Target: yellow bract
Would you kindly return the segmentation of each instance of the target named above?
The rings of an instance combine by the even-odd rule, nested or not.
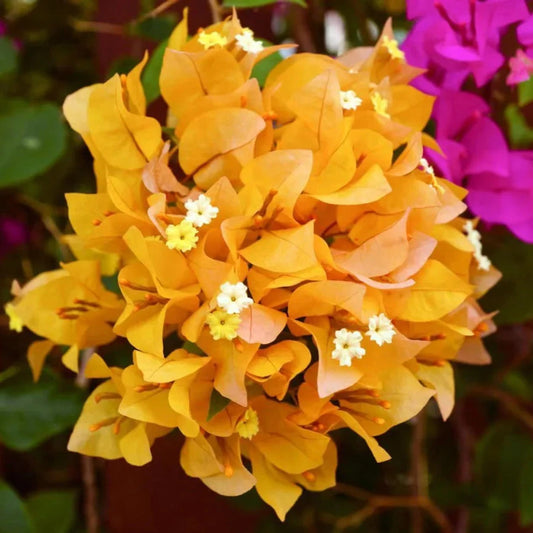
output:
[[[263,89],[251,74],[255,64],[281,47],[264,47],[234,16],[187,38],[187,12],[169,40],[161,69],[160,91],[169,108],[166,126],[148,116],[140,77],[147,57],[128,74],[80,90],[67,98],[63,110],[73,129],[80,133],[94,157],[97,193],[67,195],[70,220],[76,234],[66,240],[78,260],[36,277],[23,287],[14,284],[14,298],[5,308],[12,329],[20,331],[23,325],[41,337],[27,351],[35,380],[56,344],[67,348],[62,360],[70,370],[105,380],[88,399],[69,442],[70,450],[140,465],[150,460],[153,441],[176,428],[187,437],[180,456],[184,470],[221,494],[238,496],[254,487],[282,520],[303,490],[323,490],[334,485],[337,456],[332,434],[345,426],[364,440],[378,462],[390,459],[375,437],[416,415],[433,395],[445,419],[453,408],[453,360],[480,365],[490,361],[480,338],[495,328],[475,300],[498,280],[499,274],[483,256],[477,231],[461,217],[466,191],[434,175],[423,158],[423,146],[438,147],[424,131],[434,99],[408,84],[420,72],[405,63],[388,22],[376,48],[348,52],[341,61],[317,54],[294,54],[271,70]],[[105,357],[120,341],[133,351],[132,363],[124,369],[106,367]],[[117,276],[118,288],[108,289],[110,276]],[[79,362],[95,349],[86,366]]]
[[[10,303],[5,305],[5,312],[9,319],[9,329],[15,331],[19,333],[22,331],[24,324],[21,318],[17,314],[14,306]]]

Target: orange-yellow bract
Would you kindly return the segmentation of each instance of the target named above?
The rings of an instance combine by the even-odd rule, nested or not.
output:
[[[239,495],[254,487],[282,520],[304,489],[320,491],[334,485],[337,460],[335,429],[348,427],[366,442],[377,462],[390,459],[377,438],[391,427],[414,417],[433,396],[445,420],[454,403],[453,361],[481,365],[490,361],[480,339],[495,328],[475,300],[500,277],[487,258],[480,264],[481,245],[473,224],[460,217],[466,191],[436,176],[422,156],[423,146],[437,146],[424,131],[434,99],[408,85],[418,71],[406,64],[388,24],[375,48],[354,50],[339,59],[313,54],[294,54],[272,69],[263,89],[252,75],[254,65],[280,47],[264,47],[235,15],[188,38],[186,14],[170,38],[159,81],[169,111],[165,128],[148,115],[140,77],[146,58],[128,74],[82,89],[66,98],[64,112],[71,126],[82,136],[93,155],[97,192],[66,195],[74,234],[68,242],[78,260],[16,288],[7,310],[15,330],[24,325],[43,338],[31,345],[28,354],[36,379],[54,345],[70,346],[63,359],[70,370],[104,380],[89,397],[69,442],[69,450],[142,465],[150,460],[152,441],[176,428],[185,436],[180,459],[185,471],[222,495]],[[122,369],[107,366],[105,346],[118,338],[127,339],[132,353],[131,365]],[[121,294],[105,289],[100,275],[116,275]],[[78,352],[90,348],[97,350],[80,368]]]

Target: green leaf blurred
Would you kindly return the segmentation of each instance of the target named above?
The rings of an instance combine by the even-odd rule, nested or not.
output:
[[[223,5],[224,6],[228,7],[247,8],[263,6],[273,4],[278,2],[280,0],[224,0]],[[307,7],[306,1],[302,0],[284,0],[288,3],[293,3],[305,7]]]
[[[33,383],[29,371],[21,371],[14,377],[5,381],[0,388],[0,441],[10,448],[20,451],[26,451],[36,446],[50,437],[64,431],[73,425],[80,414],[85,395],[70,382],[64,382],[51,371],[45,371],[38,383]]]
[[[206,355],[197,345],[189,341],[184,341],[181,347],[188,352],[194,354],[202,356]]]
[[[482,304],[485,309],[500,310],[495,319],[498,324],[505,324],[516,323],[533,318],[533,307],[531,303],[533,299],[533,286],[530,282],[529,274],[533,269],[533,247],[507,234],[501,235],[496,238],[487,232],[484,244],[487,253],[493,263],[502,273],[502,278],[495,287],[493,287],[483,299]]]
[[[533,101],[533,77],[530,77],[528,80],[523,82],[518,85],[518,102],[520,107],[524,106]]]
[[[215,389],[213,389],[211,394],[208,414],[207,419],[208,421],[221,411],[230,403],[229,399],[223,396]]]
[[[127,74],[136,66],[138,62],[137,58],[134,58],[130,56],[123,56],[117,58],[111,65],[108,72],[106,77],[108,78],[112,77],[115,73],[122,74]]]
[[[76,491],[70,490],[53,491],[41,491],[30,496],[26,501],[26,505],[35,527],[35,533],[68,533],[74,524],[76,519],[76,504],[77,496]]]
[[[37,533],[34,527],[27,509],[24,503],[13,489],[8,485],[4,481],[0,480],[0,533]]]
[[[476,482],[481,491],[486,497],[486,503],[492,509],[499,511],[510,511],[518,508],[521,490],[521,480],[524,462],[533,452],[533,443],[529,437],[515,429],[511,423],[500,423],[491,427],[479,442],[476,449],[475,464],[475,469]]]
[[[45,171],[61,157],[65,150],[66,144],[66,129],[61,112],[58,106],[49,103],[36,106],[20,106],[5,115],[0,116],[0,168],[0,187],[12,186],[23,182]]]
[[[505,116],[508,126],[509,135],[511,143],[514,147],[528,147],[533,141],[533,130],[528,125],[525,118],[517,105],[513,104],[507,107],[505,111]]]
[[[523,399],[521,400],[529,401],[533,400],[533,391],[531,387],[531,378],[517,371],[510,371],[505,374],[502,381],[502,387],[517,397]]]
[[[267,77],[271,70],[279,63],[284,59],[279,52],[277,52],[266,57],[260,61],[254,66],[252,71],[251,76],[257,79],[261,87],[263,87],[265,83]],[[266,44],[270,45],[271,43],[264,41],[262,41]]]
[[[17,51],[12,41],[5,37],[0,37],[0,76],[7,74],[14,71],[17,66]]]
[[[154,41],[159,42],[169,37],[173,30],[176,24],[176,17],[172,15],[166,15],[168,16],[151,17],[147,18],[134,26],[132,31],[134,35],[136,35],[150,39]]]
[[[159,44],[152,54],[146,66],[143,71],[141,79],[147,102],[150,103],[159,97],[160,95],[159,79],[165,50],[168,44],[168,39]]]

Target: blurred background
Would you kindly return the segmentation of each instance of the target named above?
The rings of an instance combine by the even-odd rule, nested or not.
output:
[[[34,385],[26,360],[26,350],[33,338],[30,332],[10,332],[6,315],[0,316],[0,533],[137,533],[233,531],[245,533],[358,531],[371,533],[406,532],[533,532],[533,281],[533,246],[522,242],[501,226],[481,226],[485,252],[504,275],[503,281],[481,302],[485,310],[501,310],[496,319],[499,329],[486,343],[494,363],[487,367],[455,366],[457,404],[451,418],[443,424],[433,403],[412,422],[392,429],[380,441],[394,459],[377,466],[362,440],[338,432],[339,453],[338,487],[320,494],[306,493],[282,525],[254,494],[232,499],[220,497],[183,473],[179,465],[179,439],[175,434],[156,441],[153,464],[138,469],[120,461],[104,462],[66,452],[68,434],[80,411],[88,389],[76,385],[58,357],[50,359],[41,380]],[[162,118],[165,112],[156,86],[164,44],[186,5],[190,7],[190,29],[208,25],[212,20],[212,0],[2,0],[0,7],[0,301],[8,302],[13,278],[23,284],[41,271],[55,269],[58,262],[74,259],[62,237],[70,232],[64,192],[94,192],[91,157],[80,138],[68,128],[60,110],[65,96],[79,88],[129,70],[148,49],[153,54],[143,78],[151,115]],[[402,0],[316,0],[287,2],[239,0],[224,5],[246,6],[238,13],[244,24],[272,43],[295,41],[301,50],[337,55],[352,47],[374,44],[387,18],[393,17],[395,33],[400,42],[410,27]],[[533,138],[532,87],[524,84],[497,90],[492,84],[482,90],[484,98],[498,101],[492,116],[513,148],[532,149]],[[255,72],[261,79],[280,57],[275,55]]]

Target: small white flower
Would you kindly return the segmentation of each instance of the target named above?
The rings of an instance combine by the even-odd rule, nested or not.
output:
[[[489,258],[482,253],[482,249],[481,236],[480,232],[475,229],[472,220],[467,220],[463,226],[463,230],[466,234],[467,238],[472,245],[474,249],[474,257],[477,261],[479,270],[490,271],[491,262]]]
[[[436,192],[442,194],[446,191],[438,182],[434,170],[433,166],[430,165],[427,159],[422,157],[420,160],[419,165],[425,173],[427,173],[431,178],[431,183],[428,185]]]
[[[426,158],[422,157],[420,160],[420,167],[421,165],[423,171],[431,175],[431,176],[435,176],[434,170],[432,166],[429,163]]]
[[[478,255],[481,254],[482,248],[481,240],[481,236],[480,232],[475,229],[471,220],[469,220],[463,225],[463,230],[466,234],[467,238],[473,247],[474,249],[474,255]]]
[[[396,333],[391,321],[383,312],[378,315],[374,315],[370,317],[368,325],[368,331],[364,334],[367,336],[379,346],[381,346],[385,343],[392,344],[392,338]]]
[[[187,200],[185,203],[185,208],[187,209],[187,213],[185,219],[191,222],[195,227],[200,227],[211,222],[217,216],[219,209],[211,204],[210,199],[201,193],[197,200]]]
[[[358,331],[350,331],[345,328],[336,331],[334,342],[335,348],[332,353],[332,358],[339,361],[340,366],[351,366],[353,357],[360,359],[365,355],[366,351],[360,344],[363,338],[362,334]]]
[[[245,28],[242,33],[235,36],[238,46],[246,52],[255,54],[259,53],[263,51],[264,47],[261,41],[255,40],[253,37],[253,32],[249,28]]]
[[[473,231],[475,231],[474,228],[474,226],[472,220],[467,220],[464,225],[463,227],[463,231],[468,234],[469,234]]]
[[[220,286],[220,292],[217,297],[216,301],[218,306],[230,314],[239,314],[244,309],[254,303],[252,298],[248,297],[247,292],[248,289],[244,283],[240,282],[233,284],[226,282]]]
[[[356,110],[362,103],[362,99],[357,96],[353,90],[346,91],[340,91],[340,100],[342,108],[346,110]]]
[[[490,270],[491,262],[489,258],[485,255],[475,255],[475,257],[478,263],[478,269],[485,271],[489,271]]]

